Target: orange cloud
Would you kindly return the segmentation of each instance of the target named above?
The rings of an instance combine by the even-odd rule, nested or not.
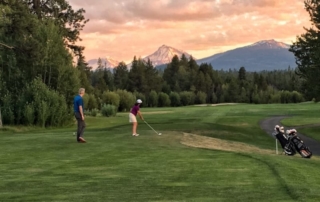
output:
[[[81,36],[83,40],[81,44],[86,46],[85,54],[88,59],[100,57],[108,55],[115,59],[129,62],[134,55],[145,56],[151,53],[163,44],[169,45],[187,51],[197,58],[209,56],[224,50],[272,38],[289,43],[298,35],[304,32],[303,26],[310,26],[309,17],[301,0],[187,0],[159,0],[155,1],[143,0],[102,1],[98,0],[87,1],[83,0],[71,0],[70,4],[76,8],[84,8],[86,12],[86,17],[90,19]]]

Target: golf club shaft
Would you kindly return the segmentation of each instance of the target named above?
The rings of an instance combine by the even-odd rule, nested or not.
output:
[[[146,121],[144,121],[157,135],[159,133],[153,129]]]

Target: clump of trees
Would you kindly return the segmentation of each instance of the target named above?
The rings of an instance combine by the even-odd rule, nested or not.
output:
[[[76,45],[80,32],[87,21],[83,16],[84,10],[73,10],[66,0],[50,0],[46,1],[34,0],[17,0],[15,1],[2,1],[0,8],[0,92],[0,103],[2,119],[4,124],[18,124],[46,126],[58,126],[66,124],[72,121],[71,105],[73,96],[79,87],[85,72],[81,66],[75,69],[72,60],[74,54],[83,59],[82,53],[84,48]]]

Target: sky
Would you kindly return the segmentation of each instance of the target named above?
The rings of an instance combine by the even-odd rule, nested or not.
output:
[[[75,9],[83,8],[87,11],[84,16],[90,20],[86,25],[80,36],[83,40],[77,44],[85,46],[85,55],[87,60],[103,57],[110,57],[119,61],[131,62],[133,56],[144,57],[153,53],[162,45],[167,45],[187,52],[197,59],[203,58],[221,52],[257,42],[257,41],[273,39],[290,44],[296,40],[296,36],[301,35],[304,31],[303,27],[310,27],[311,25],[308,13],[305,11],[303,0],[89,0],[69,0],[70,5]]]

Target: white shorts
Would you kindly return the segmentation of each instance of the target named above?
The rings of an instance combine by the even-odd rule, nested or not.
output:
[[[137,122],[136,116],[134,114],[130,113],[129,114],[129,121],[130,123],[134,123]]]

